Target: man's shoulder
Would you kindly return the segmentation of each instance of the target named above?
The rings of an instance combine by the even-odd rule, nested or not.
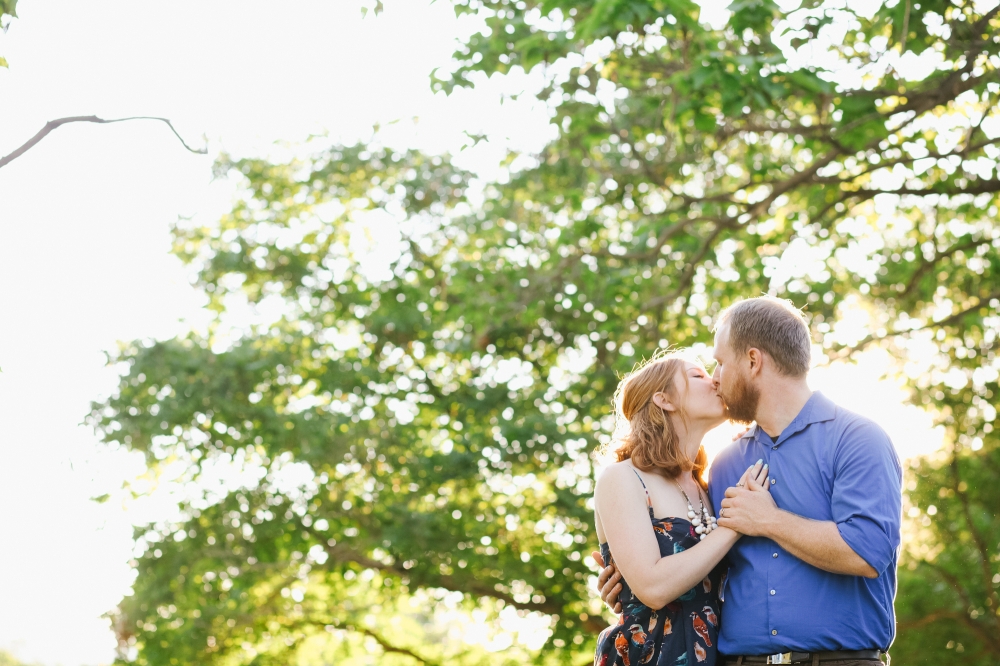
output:
[[[878,440],[888,443],[892,443],[886,431],[876,421],[869,417],[850,410],[839,405],[835,405],[836,415],[834,420],[842,431],[845,437],[872,439]]]
[[[835,416],[832,422],[836,431],[835,439],[838,456],[848,451],[858,451],[862,450],[872,453],[879,451],[895,460],[898,467],[898,454],[890,437],[883,427],[870,417],[858,413],[831,402],[835,409]]]
[[[876,421],[869,417],[846,408],[834,402],[825,396],[822,396],[821,410],[821,418],[816,420],[824,421],[843,436],[881,439],[888,443],[890,439],[887,433]]]
[[[753,429],[751,428],[743,436],[729,444],[716,454],[712,462],[712,478],[717,479],[719,475],[727,476],[737,469],[741,474],[743,470],[741,462],[744,456],[748,442],[753,438]]]

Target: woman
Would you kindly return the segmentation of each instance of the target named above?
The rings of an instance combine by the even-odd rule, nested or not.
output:
[[[658,355],[626,376],[619,385],[614,401],[620,426],[615,453],[617,461],[602,472],[595,487],[595,520],[604,562],[614,562],[622,576],[620,623],[601,632],[594,666],[632,666],[651,663],[656,666],[711,665],[716,663],[720,584],[724,571],[723,558],[741,535],[729,529],[717,526],[701,475],[706,465],[706,455],[701,443],[705,433],[727,420],[726,408],[705,368],[674,353]],[[742,482],[766,488],[767,468],[759,463],[745,474]]]

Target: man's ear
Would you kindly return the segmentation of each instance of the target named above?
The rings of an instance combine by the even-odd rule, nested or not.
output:
[[[752,377],[759,375],[762,371],[764,359],[764,354],[759,348],[751,348],[747,350],[747,354],[749,361],[749,375]]]
[[[676,411],[676,407],[674,405],[663,392],[656,392],[652,398],[652,402],[658,407],[666,411],[671,412]]]

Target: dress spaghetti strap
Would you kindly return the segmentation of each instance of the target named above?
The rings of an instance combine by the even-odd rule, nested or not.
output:
[[[648,490],[641,476],[635,468],[631,468],[636,475],[643,487],[646,497],[647,508],[651,519],[655,518],[654,517],[654,512],[652,507],[651,500],[649,495]]]

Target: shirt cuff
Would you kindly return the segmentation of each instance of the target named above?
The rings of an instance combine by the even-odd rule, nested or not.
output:
[[[894,549],[886,534],[872,522],[864,518],[854,517],[837,524],[838,529],[841,536],[852,550],[863,559],[880,575],[884,572],[891,563]]]

